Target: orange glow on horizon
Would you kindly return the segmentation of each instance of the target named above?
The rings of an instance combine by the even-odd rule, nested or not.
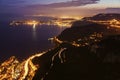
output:
[[[36,25],[40,22],[33,20],[31,21],[26,21],[25,24],[30,25]]]

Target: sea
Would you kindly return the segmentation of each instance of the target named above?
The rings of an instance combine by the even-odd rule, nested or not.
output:
[[[0,23],[0,62],[2,62],[7,59],[11,57],[11,56],[15,56],[17,59],[21,60],[25,59],[34,54],[41,53],[39,52],[45,51],[54,47],[54,44],[49,41],[48,39],[58,35],[65,29],[64,27],[60,27],[52,25],[38,25],[35,27],[28,25],[11,26],[10,27],[9,22],[5,21],[1,22]]]

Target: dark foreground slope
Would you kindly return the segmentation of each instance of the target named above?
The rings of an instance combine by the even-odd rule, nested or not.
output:
[[[61,44],[61,45],[53,50],[49,51],[43,56],[39,58],[34,59],[34,63],[39,63],[41,67],[39,69],[36,73],[36,74],[33,79],[34,80],[39,80],[44,77],[44,80],[119,80],[120,78],[120,68],[119,70],[120,64],[120,35],[116,35],[118,36],[110,36],[95,44],[88,46],[80,47],[76,47],[70,44],[66,43]],[[54,54],[59,53],[61,49],[62,49],[64,48],[66,49],[62,52],[61,53],[61,58],[58,57],[60,56],[58,55],[55,56],[53,62],[52,59]],[[97,45],[97,48],[92,46]],[[61,59],[63,60],[63,63],[61,63]],[[51,67],[51,63],[53,64]]]
[[[107,25],[98,24],[84,20],[84,22],[78,21],[75,22],[72,27],[65,30],[56,38],[60,39],[63,42],[53,49],[48,51],[46,54],[41,57],[38,57],[33,60],[34,64],[39,64],[40,68],[37,70],[33,80],[41,80],[39,79],[48,80],[119,80],[120,78],[120,29],[115,27],[110,27],[109,29]],[[80,45],[82,46],[76,46],[72,44],[75,43]]]

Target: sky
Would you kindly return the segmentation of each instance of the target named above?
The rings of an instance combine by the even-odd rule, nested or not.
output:
[[[17,14],[30,15],[34,15],[38,16],[42,15],[49,16],[80,16],[82,17],[86,16],[90,16],[98,13],[120,13],[120,0],[0,0],[0,14]]]

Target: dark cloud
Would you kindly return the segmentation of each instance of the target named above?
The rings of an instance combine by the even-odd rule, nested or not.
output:
[[[0,0],[0,10],[2,10],[0,13],[5,13],[9,12],[14,13],[19,13],[17,12],[22,13],[36,13],[43,12],[41,13],[46,12],[44,13],[50,12],[55,10],[52,9],[56,8],[67,7],[77,6],[81,6],[84,5],[98,3],[96,2],[100,0],[70,0],[72,1],[68,0],[69,1],[65,0],[60,2],[54,3],[56,2],[49,4],[40,4],[39,1],[38,0],[34,0],[37,1],[38,1],[38,4],[35,4],[33,5],[34,2],[33,0]]]
[[[101,0],[71,0],[73,1],[68,1],[64,2],[54,3],[42,5],[32,5],[28,7],[36,7],[34,8],[41,7],[45,7],[54,8],[67,7],[77,6],[81,6],[89,4],[94,4],[98,2],[99,1]]]
[[[107,8],[106,11],[110,12],[119,13],[120,13],[120,8]]]
[[[26,2],[25,0],[0,0],[0,5],[5,5],[3,6],[10,5],[15,5],[22,4]]]
[[[58,13],[62,13],[60,12],[64,13],[65,11],[58,12],[61,10],[56,10],[56,8],[70,7],[84,6],[85,5],[90,4],[94,4],[98,2],[100,0],[71,0],[73,1],[68,1],[64,2],[66,1],[62,2],[47,4],[42,4],[30,5],[22,8],[24,9],[24,10],[30,13],[34,12],[34,13],[38,14],[36,13],[44,13],[45,15],[45,13],[49,14]]]
[[[74,0],[72,1],[65,2],[57,3],[49,4],[46,6],[53,7],[67,7],[76,6],[80,6],[88,4],[91,4],[98,3],[96,2],[100,0]]]

